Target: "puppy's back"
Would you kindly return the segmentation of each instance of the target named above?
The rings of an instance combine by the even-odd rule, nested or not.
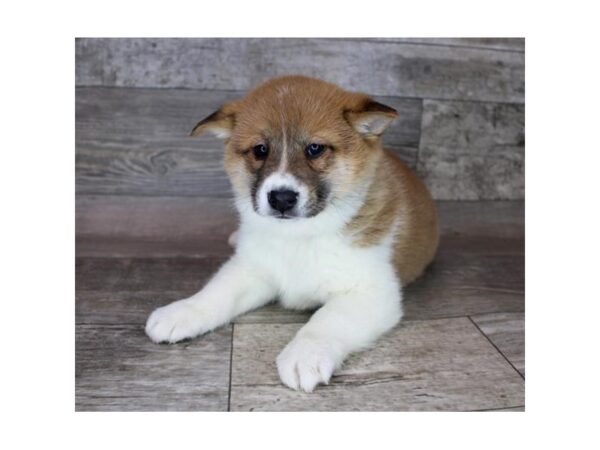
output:
[[[399,226],[396,235],[394,250],[394,261],[395,267],[404,287],[420,276],[433,259],[438,246],[439,238],[438,219],[435,204],[426,186],[407,165],[391,152],[386,150],[382,163],[387,165],[394,171],[394,179],[399,180],[397,197],[398,205]]]

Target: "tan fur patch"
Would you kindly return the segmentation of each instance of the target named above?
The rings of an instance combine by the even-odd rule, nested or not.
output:
[[[398,274],[405,286],[420,276],[433,259],[437,249],[439,237],[437,213],[434,203],[424,184],[405,164],[389,151],[385,151],[378,165],[376,174],[370,187],[364,204],[357,215],[348,226],[348,230],[354,237],[356,245],[368,246],[377,244],[393,232],[394,246],[393,261]],[[398,225],[394,231],[394,224]]]

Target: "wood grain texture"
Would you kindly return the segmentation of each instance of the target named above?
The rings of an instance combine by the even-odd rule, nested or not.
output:
[[[79,325],[76,329],[76,411],[161,411],[170,410],[223,411],[228,409],[228,386],[231,340],[231,328],[227,327],[193,341],[172,345],[159,345],[151,343],[139,325],[105,325],[101,326]]]
[[[516,51],[506,51],[509,41],[476,40],[471,43],[467,40],[322,39],[76,39],[76,84],[93,86],[180,87],[202,89],[246,90],[272,76],[291,74],[304,74],[328,80],[348,89],[363,91],[376,95],[453,99],[465,99],[522,103],[524,99],[524,57],[522,41],[516,43]]]
[[[436,201],[438,212],[440,229],[442,236],[449,236],[441,242],[444,250],[468,251],[494,253],[524,253],[525,225],[525,206],[523,201]]]
[[[82,258],[76,258],[76,291],[102,291],[106,292],[123,291],[162,291],[166,290],[183,291],[199,289],[204,281],[227,259],[223,256],[219,258]]]
[[[334,376],[328,386],[320,386],[311,394],[292,391],[280,384],[275,364],[276,356],[293,337],[300,325],[263,325],[241,324],[235,326],[230,409],[242,411],[379,411],[432,410],[456,411],[513,407],[524,404],[524,381],[466,318],[458,318],[418,322],[405,322],[384,338],[372,349],[352,356]]]
[[[225,102],[242,96],[244,92],[179,90],[87,88],[78,88],[76,94],[76,194],[183,196],[219,198],[231,198],[231,189],[223,167],[223,142],[209,137],[193,138],[188,135],[196,123],[216,110]],[[415,168],[420,134],[422,103],[418,100],[376,96],[376,100],[397,108],[399,116],[385,136],[384,143],[411,166]]]
[[[524,310],[524,257],[504,256],[484,257],[477,255],[470,258],[458,258],[441,255],[424,277],[405,289],[403,304],[406,320],[443,317],[449,317],[488,312],[505,311],[520,312]]]
[[[76,92],[76,186],[77,194],[121,194],[132,193],[138,195],[187,195],[221,197],[231,197],[230,187],[222,166],[222,142],[207,137],[201,140],[189,137],[190,131],[199,120],[218,108],[222,102],[235,98],[235,93],[173,90],[168,91],[119,89],[79,88]]]
[[[210,256],[223,257],[228,255],[233,251],[227,242],[229,235],[238,228],[237,214],[231,201],[227,200],[198,197],[146,197],[124,196],[77,196],[76,201],[76,251],[79,256],[142,257],[203,257]]]
[[[423,107],[422,136],[419,151],[418,171],[427,184],[435,198],[444,199],[475,200],[480,199],[524,199],[524,105],[441,101],[425,100]]]
[[[488,314],[472,316],[471,318],[481,330],[520,373],[525,376],[525,318],[524,313],[495,313],[493,314]]]

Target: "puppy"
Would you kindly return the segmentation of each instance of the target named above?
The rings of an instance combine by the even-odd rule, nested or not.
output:
[[[147,321],[146,332],[152,341],[172,343],[205,333],[227,323],[237,316],[276,299],[287,308],[319,308],[277,357],[277,368],[282,382],[289,387],[310,392],[320,383],[328,383],[333,373],[350,353],[366,348],[402,319],[401,288],[419,276],[433,259],[438,243],[437,213],[427,188],[396,156],[381,147],[380,136],[397,115],[395,109],[376,102],[364,94],[348,92],[320,80],[297,76],[289,76],[270,80],[253,90],[243,99],[228,103],[196,125],[193,137],[209,131],[225,140],[225,168],[232,184],[241,224],[235,238],[235,253],[198,294],[154,310]]]

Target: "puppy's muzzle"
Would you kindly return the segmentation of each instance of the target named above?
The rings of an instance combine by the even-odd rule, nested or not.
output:
[[[291,211],[296,205],[298,200],[298,192],[290,190],[271,190],[267,196],[269,205],[275,210],[280,212],[283,216],[287,212]]]

